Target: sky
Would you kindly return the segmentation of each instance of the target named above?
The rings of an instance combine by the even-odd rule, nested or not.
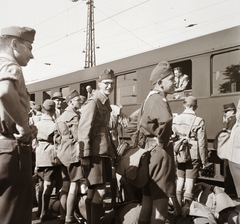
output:
[[[152,50],[203,35],[235,26],[240,25],[240,0],[170,0],[166,1],[160,0],[94,0],[94,7],[95,42],[97,49],[95,49],[96,57],[96,65],[102,64],[122,58]],[[11,26],[27,26],[36,29],[36,33],[35,40],[33,44],[33,52],[34,58],[23,70],[26,82],[39,80],[57,76],[79,70],[84,69],[85,61],[86,38],[87,16],[87,0],[81,0],[77,1],[65,0],[1,0],[0,28]],[[188,26],[195,23],[195,26]]]

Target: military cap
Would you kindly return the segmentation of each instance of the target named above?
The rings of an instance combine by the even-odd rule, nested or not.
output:
[[[188,105],[193,106],[197,106],[197,99],[193,96],[189,96],[185,98],[184,103],[186,103]]]
[[[33,43],[36,31],[34,29],[27,27],[22,27],[14,26],[10,26],[12,27],[7,27],[2,29],[1,32],[1,36],[6,35],[18,37],[22,39],[31,43]]]
[[[153,84],[154,84],[159,80],[161,80],[168,76],[172,74],[172,69],[169,63],[165,61],[161,61],[153,70],[151,74],[150,79],[149,81]]]
[[[234,103],[231,103],[223,105],[224,111],[225,112],[227,112],[229,110],[236,110],[235,104]]]
[[[79,95],[78,91],[74,89],[75,90],[70,91],[68,95],[66,96],[66,100],[65,100],[67,104],[71,99],[72,99],[76,97],[76,96],[80,96]]]
[[[104,81],[102,80],[110,79],[115,80],[115,78],[114,71],[112,69],[106,68],[108,69],[103,70],[100,75],[99,78],[99,82]]]
[[[48,99],[44,101],[42,105],[42,108],[47,111],[55,111],[55,102],[52,100]]]
[[[63,94],[60,92],[55,92],[52,97],[52,100],[58,99],[65,100],[65,98],[63,98]]]

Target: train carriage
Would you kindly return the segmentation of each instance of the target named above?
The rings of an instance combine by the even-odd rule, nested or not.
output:
[[[91,68],[77,71],[71,73],[56,77],[27,84],[28,91],[31,95],[31,99],[40,104],[46,99],[51,98],[52,94],[57,91],[62,91],[64,96],[73,89],[77,89],[81,94],[87,96],[86,86],[91,85],[94,89],[97,88],[97,79],[101,71],[106,68],[110,68],[114,70],[116,75],[116,84],[114,92],[110,97],[111,103],[122,105],[124,114],[129,115],[141,106],[140,105],[147,95],[152,86],[149,82],[151,72],[158,62],[165,60],[169,62],[173,68],[178,67],[182,67],[183,73],[188,75],[189,79],[189,83],[187,87],[184,91],[168,96],[169,103],[173,113],[179,114],[184,110],[182,105],[184,97],[191,95],[197,97],[199,106],[196,113],[205,120],[209,145],[209,149],[215,136],[222,128],[223,105],[232,102],[236,104],[240,98],[240,26],[236,26],[231,28],[161,48],[96,66]],[[222,182],[224,173],[218,165],[214,164],[210,169],[208,175],[199,177],[201,178],[210,179]],[[123,135],[127,138],[129,136]]]

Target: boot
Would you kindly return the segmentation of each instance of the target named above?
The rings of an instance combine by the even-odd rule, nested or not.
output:
[[[99,224],[101,223],[101,219],[103,210],[103,204],[97,204],[92,202],[91,205],[91,223],[89,224]]]
[[[87,224],[91,224],[91,204],[92,200],[88,198],[85,200],[86,208],[87,222]]]

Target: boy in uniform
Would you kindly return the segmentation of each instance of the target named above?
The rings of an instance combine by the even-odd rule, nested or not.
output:
[[[31,195],[32,189],[32,165],[31,167],[32,155],[31,141],[36,135],[36,128],[32,126],[30,128],[28,121],[29,119],[28,114],[30,110],[30,98],[26,88],[21,66],[26,66],[33,57],[32,50],[32,45],[35,35],[35,30],[31,28],[26,27],[11,26],[2,29],[0,39],[0,196],[0,217],[1,223],[19,223],[30,224],[32,215],[32,199]]]

